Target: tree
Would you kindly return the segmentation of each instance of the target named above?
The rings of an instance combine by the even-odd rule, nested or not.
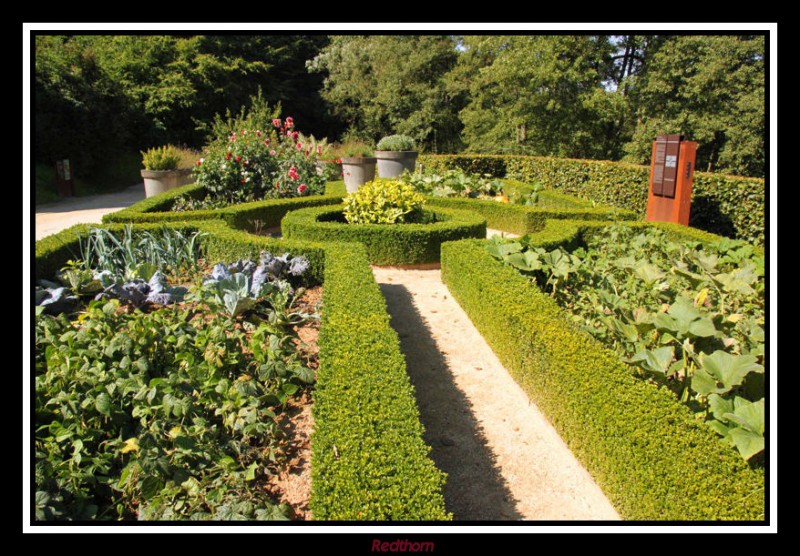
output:
[[[327,43],[326,36],[278,35],[228,36],[118,35],[75,35],[71,36],[37,36],[36,41],[35,68],[36,84],[36,160],[50,163],[54,157],[80,159],[79,171],[89,170],[100,159],[125,150],[129,152],[169,142],[199,147],[207,141],[215,114],[225,114],[228,109],[235,113],[248,104],[250,97],[263,91],[263,100],[274,106],[280,103],[304,131],[321,135],[338,132],[341,126],[326,114],[319,92],[323,77],[306,72],[305,63]]]
[[[56,160],[70,159],[77,175],[87,175],[106,159],[123,149],[131,137],[131,128],[125,124],[131,114],[125,92],[121,86],[105,74],[91,45],[86,45],[63,36],[37,36],[35,40],[34,97],[35,118],[34,151],[36,160],[51,166]]]
[[[453,66],[457,58],[454,39],[447,36],[375,36],[332,36],[329,45],[308,63],[309,71],[325,73],[322,96],[330,105],[335,114],[345,120],[351,133],[375,142],[385,134],[400,133],[412,136],[426,149],[436,152],[448,151],[458,147],[461,126],[458,117],[459,104],[457,99],[450,95],[442,78]]]
[[[645,66],[634,82],[631,92],[632,103],[637,117],[637,125],[632,139],[626,146],[627,160],[637,163],[649,163],[652,142],[657,134],[680,133],[699,143],[697,158],[697,169],[763,177],[765,160],[764,142],[765,134],[765,36],[665,36],[649,55]]]
[[[613,75],[612,44],[607,36],[468,36],[463,39],[464,54],[460,57],[459,66],[449,78],[451,85],[460,80],[469,95],[469,102],[460,114],[464,127],[464,138],[468,149],[478,152],[511,153],[592,158],[615,158],[619,147],[617,128],[621,123],[626,105],[621,93],[605,88],[604,83]]]

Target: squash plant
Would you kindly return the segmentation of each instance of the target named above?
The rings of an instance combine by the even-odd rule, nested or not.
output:
[[[661,231],[653,229],[637,232],[623,226],[610,226],[572,253],[559,249],[549,251],[529,244],[527,237],[512,241],[496,239],[486,245],[492,255],[528,275],[572,314],[574,321],[615,351],[642,376],[670,388],[676,396],[691,407],[706,414],[709,424],[747,460],[764,451],[764,262],[745,241],[725,239],[710,245],[669,241]]]

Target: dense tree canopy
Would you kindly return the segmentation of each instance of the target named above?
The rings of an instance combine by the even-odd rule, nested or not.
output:
[[[450,152],[460,146],[458,110],[462,107],[459,99],[452,96],[444,86],[443,77],[452,69],[458,57],[453,38],[445,36],[338,36],[332,37],[330,45],[321,51],[309,64],[310,71],[327,73],[322,94],[332,107],[333,112],[347,122],[350,132],[376,142],[383,135],[397,133],[413,136],[421,145],[434,152]]]
[[[260,88],[269,106],[281,106],[283,115],[293,115],[302,131],[333,140],[350,134],[372,142],[391,132],[412,135],[427,152],[517,153],[649,162],[651,143],[658,133],[681,133],[699,142],[698,168],[762,177],[765,163],[765,36],[741,35],[594,35],[466,36],[402,35],[333,36],[307,35],[165,35],[77,36],[37,36],[35,43],[35,149],[37,160],[49,162],[69,156],[85,171],[113,152],[136,150],[168,142],[200,146],[207,141],[216,114],[239,111]]]
[[[615,158],[619,147],[613,140],[620,109],[616,94],[605,90],[602,83],[609,77],[612,67],[612,46],[607,37],[589,36],[480,36],[464,38],[463,45],[466,51],[459,61],[465,68],[458,73],[468,91],[469,102],[460,114],[464,126],[464,139],[470,151],[493,153],[503,152],[585,158]]]
[[[273,104],[281,103],[285,113],[294,115],[302,129],[320,135],[334,134],[340,131],[336,121],[327,115],[319,95],[323,77],[306,72],[304,63],[328,43],[328,37],[290,35],[218,36],[123,35],[119,36],[37,36],[36,41],[35,66],[36,156],[44,160],[66,157],[82,162],[76,167],[88,172],[95,163],[83,153],[92,152],[105,156],[116,148],[134,150],[168,142],[200,147],[205,141],[214,115],[229,109],[236,113],[261,88],[265,100]]]
[[[665,38],[649,54],[646,66],[632,86],[631,103],[638,119],[638,124],[626,149],[630,161],[642,163],[649,161],[652,138],[656,133],[682,133],[699,143],[697,167],[709,171],[721,170],[751,176],[762,176],[764,172],[765,102],[765,38],[761,36],[681,36]]]

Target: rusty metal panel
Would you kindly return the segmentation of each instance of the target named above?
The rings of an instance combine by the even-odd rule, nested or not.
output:
[[[681,137],[680,135],[675,134],[671,135],[657,135],[655,154],[653,162],[653,177],[652,190],[654,195],[671,198],[675,197],[676,180],[678,172],[678,161]]]

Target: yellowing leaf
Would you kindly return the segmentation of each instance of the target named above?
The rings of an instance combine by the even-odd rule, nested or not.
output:
[[[138,443],[138,438],[133,437],[128,439],[124,443],[124,447],[119,451],[122,453],[128,453],[134,451],[138,451],[139,448]]]
[[[694,302],[695,306],[699,307],[704,304],[708,296],[709,291],[708,288],[702,288],[695,297]]]
[[[171,438],[176,438],[182,434],[182,430],[180,426],[174,426],[169,432],[170,439]]]

